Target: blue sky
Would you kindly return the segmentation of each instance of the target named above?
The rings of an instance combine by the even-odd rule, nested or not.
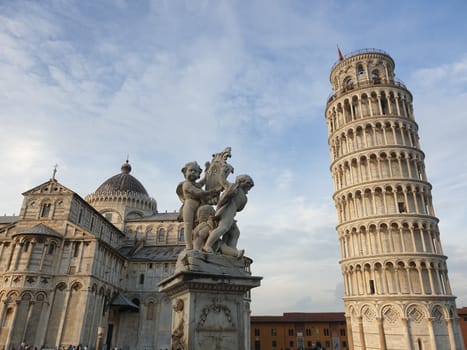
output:
[[[465,106],[467,99],[467,3],[463,1],[317,1],[224,1],[220,0],[88,1],[3,1],[0,6],[0,117],[2,134],[0,144],[2,159],[0,213],[18,213],[22,199],[21,193],[47,180],[51,176],[54,163],[59,165],[57,179],[83,197],[92,192],[106,179],[117,173],[128,155],[135,175],[157,201],[159,211],[173,211],[180,207],[174,188],[182,178],[180,169],[188,161],[195,160],[202,164],[213,154],[231,145],[233,155],[231,162],[237,174],[248,173],[256,180],[247,208],[238,215],[241,237],[239,244],[254,261],[253,273],[264,277],[262,286],[253,291],[252,314],[279,314],[292,311],[342,311],[342,281],[339,264],[339,247],[335,230],[336,222],[324,110],[331,87],[328,80],[331,67],[337,59],[336,44],[345,54],[364,48],[377,48],[387,51],[396,61],[396,73],[413,94],[421,145],[426,155],[427,174],[433,186],[433,198],[444,250],[448,257],[449,278],[460,307],[467,305],[467,266],[465,230],[467,223],[467,114]]]

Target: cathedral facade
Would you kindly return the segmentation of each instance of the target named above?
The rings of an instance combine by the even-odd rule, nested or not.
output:
[[[158,213],[156,201],[150,197],[142,184],[131,173],[131,167],[128,161],[122,166],[120,173],[108,179],[94,192],[84,199],[57,181],[54,176],[48,181],[24,193],[24,199],[19,216],[3,217],[0,223],[0,349],[18,349],[26,344],[34,348],[59,348],[79,345],[92,349],[102,345],[104,349],[117,348],[128,350],[138,349],[165,350],[170,348],[172,306],[168,297],[158,291],[158,283],[173,273],[177,256],[184,247],[184,235],[183,224],[177,220],[178,213]]]

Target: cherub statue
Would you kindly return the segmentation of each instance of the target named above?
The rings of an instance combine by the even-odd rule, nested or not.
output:
[[[196,182],[200,177],[202,171],[198,163],[194,161],[186,164],[181,170],[185,177],[185,181],[181,182],[177,187],[176,191],[183,204],[180,211],[184,226],[184,234],[186,249],[189,250],[193,249],[192,232],[195,222],[195,218],[196,212],[200,205],[208,200],[217,191],[206,191],[202,189],[204,181]]]
[[[248,175],[238,175],[234,184],[228,184],[228,185],[222,194],[215,212],[215,219],[217,219],[218,223],[217,227],[209,233],[209,236],[203,248],[203,250],[210,253],[214,252],[214,245],[222,236],[222,240],[227,246],[236,250],[237,243],[240,233],[237,225],[234,219],[237,212],[243,210],[247,203],[247,194],[254,185],[252,178]]]
[[[197,216],[199,223],[193,230],[193,250],[201,251],[211,231],[215,228],[215,224],[214,219],[215,212],[214,208],[210,205],[203,205],[199,207],[197,212]],[[213,244],[213,251],[220,251],[224,255],[231,256],[239,258],[243,256],[245,250],[238,250],[235,248],[229,246],[224,242],[219,239]]]

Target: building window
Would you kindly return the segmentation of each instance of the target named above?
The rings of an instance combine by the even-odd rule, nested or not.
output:
[[[255,340],[254,349],[255,350],[261,350],[260,342],[259,340]]]
[[[74,249],[74,253],[73,255],[75,258],[79,256],[80,242],[75,242]]]
[[[325,344],[326,348],[328,348],[332,345],[330,345],[330,341],[326,341]]]
[[[105,215],[105,219],[109,221],[110,223],[112,220],[112,213],[106,213]]]
[[[340,331],[340,336],[344,336],[342,337],[346,336],[346,330],[343,328],[341,328]]]
[[[272,328],[271,331],[271,335],[273,336],[277,336],[277,332],[276,328]]]
[[[80,207],[78,218],[78,223],[81,223],[83,213],[83,209],[81,208]]]
[[[161,227],[158,231],[157,239],[158,243],[161,243],[165,241],[165,230],[162,228]]]
[[[24,250],[24,252],[28,252],[29,246],[30,246],[30,242],[28,241],[27,240],[24,244],[23,248]]]
[[[272,340],[272,348],[276,348],[277,346],[277,341],[276,340]]]
[[[292,349],[294,346],[294,341],[290,341],[289,344],[289,345]]]
[[[288,329],[288,335],[290,336],[294,336],[294,329]]]
[[[41,218],[48,217],[50,212],[51,204],[49,203],[44,203],[41,208],[40,216]]]
[[[324,330],[323,328],[323,332],[324,336],[329,336],[329,329],[325,328]]]
[[[184,240],[184,228],[182,228],[184,227],[180,228],[178,235],[178,241],[180,242],[184,242],[185,238]]]
[[[311,336],[311,329],[307,328],[305,331],[305,335],[307,336]]]
[[[153,302],[149,302],[148,304],[147,311],[147,320],[153,320],[154,316],[154,304]]]
[[[347,344],[345,340],[343,341],[342,342],[342,346],[343,348],[347,348]]]
[[[312,341],[307,341],[307,347],[310,348],[312,347]]]
[[[55,247],[55,243],[50,243],[48,247],[48,255],[52,255],[54,253]]]
[[[254,335],[256,336],[260,336],[260,330],[256,328],[254,330]]]
[[[140,274],[139,277],[139,284],[144,284],[144,274]]]

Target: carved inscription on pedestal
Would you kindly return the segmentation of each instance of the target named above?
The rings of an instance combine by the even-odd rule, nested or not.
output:
[[[198,320],[196,329],[199,349],[204,349],[227,350],[239,349],[238,344],[238,328],[234,321],[236,314],[234,315],[229,307],[220,303],[219,300],[214,300],[212,304],[205,306],[202,310]]]

